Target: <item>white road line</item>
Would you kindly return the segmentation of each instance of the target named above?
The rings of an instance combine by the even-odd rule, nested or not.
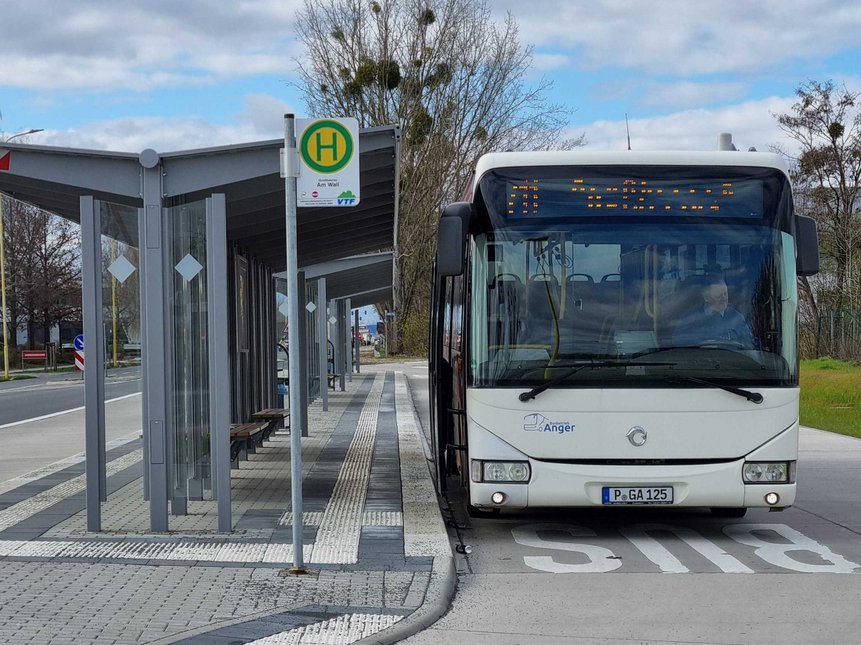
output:
[[[0,425],[0,429],[3,429],[47,419],[71,413],[85,410],[85,406],[74,408],[36,417]],[[136,396],[140,396],[141,392],[137,392],[104,401],[107,406],[107,404],[119,401]]]

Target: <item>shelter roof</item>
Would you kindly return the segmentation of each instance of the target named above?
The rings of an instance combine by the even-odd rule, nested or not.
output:
[[[228,241],[278,271],[286,268],[285,199],[280,157],[283,139],[160,154],[164,207],[193,203],[214,193],[226,194]],[[127,220],[134,221],[135,209],[142,207],[142,158],[144,154],[98,151],[0,142],[0,191],[66,218],[79,222],[79,197],[87,195],[112,204],[118,211],[127,211]],[[298,265],[303,267],[366,253],[392,249],[397,218],[399,133],[397,125],[362,129],[359,135],[361,199],[357,206],[348,208],[299,208],[297,213]],[[136,235],[136,226],[126,226],[130,238]]]

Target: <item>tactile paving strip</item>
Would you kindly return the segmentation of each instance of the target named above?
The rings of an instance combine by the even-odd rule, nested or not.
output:
[[[373,453],[379,407],[385,378],[378,374],[374,381],[360,415],[355,434],[351,442],[337,480],[329,503],[325,511],[316,537],[313,562],[322,564],[357,563],[362,522]]]
[[[303,526],[319,526],[322,520],[323,512],[305,512],[303,515]],[[293,522],[293,513],[289,511],[284,513],[279,520],[278,524],[282,526],[291,526]]]
[[[403,513],[398,511],[366,511],[363,515],[362,526],[403,526]]]
[[[69,559],[181,561],[225,562],[238,563],[288,563],[292,561],[293,549],[291,544],[203,542],[197,541],[163,542],[119,540],[76,541],[58,540],[18,541],[0,541],[0,557]],[[314,553],[310,545],[307,553]]]
[[[25,474],[5,481],[0,483],[0,495],[17,488],[85,461],[85,453],[79,453],[70,457],[61,460]],[[112,440],[106,444],[106,452],[126,444],[140,439],[140,432],[136,432],[133,436]]]
[[[80,475],[0,511],[0,531],[3,531],[44,510],[86,489],[86,475]],[[109,462],[106,467],[106,476],[110,477],[138,463],[142,458],[142,451],[136,450]]]
[[[388,628],[404,617],[397,615],[352,613],[277,634],[253,641],[249,645],[340,645],[354,642]]]

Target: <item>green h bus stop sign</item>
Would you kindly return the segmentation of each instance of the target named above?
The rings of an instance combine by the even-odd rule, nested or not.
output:
[[[358,122],[354,117],[333,119],[296,119],[296,134],[299,162],[299,175],[297,179],[297,207],[348,207],[358,205],[360,197],[359,152],[358,148],[359,134]]]

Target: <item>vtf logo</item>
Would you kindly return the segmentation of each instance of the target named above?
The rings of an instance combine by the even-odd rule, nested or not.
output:
[[[349,191],[345,191],[338,195],[337,200],[337,205],[355,205],[357,201],[356,195]]]
[[[548,432],[562,434],[574,431],[575,425],[569,422],[552,421],[540,413],[532,413],[524,416],[524,430],[532,432]]]

